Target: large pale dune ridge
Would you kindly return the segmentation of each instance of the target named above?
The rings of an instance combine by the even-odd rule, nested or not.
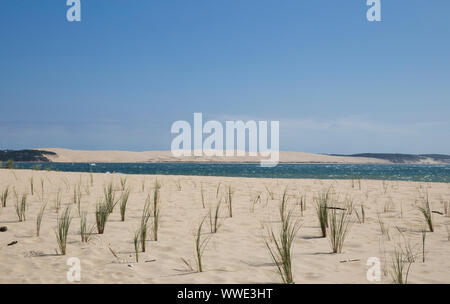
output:
[[[293,241],[292,252],[292,266],[295,283],[392,283],[392,261],[395,250],[403,250],[405,267],[410,265],[408,283],[450,283],[450,212],[444,213],[450,199],[450,185],[446,183],[407,182],[401,181],[285,179],[109,174],[0,169],[0,195],[8,186],[9,192],[5,207],[0,207],[0,227],[8,227],[0,236],[0,283],[67,283],[68,259],[75,256],[81,263],[81,283],[282,283],[266,244],[270,228],[277,234],[280,229],[280,206],[284,190],[287,195],[287,209],[301,226]],[[351,221],[342,253],[332,253],[329,238],[322,238],[315,205],[318,196],[327,192],[332,198],[332,206],[346,210]],[[133,238],[140,224],[146,199],[153,200],[156,182],[160,185],[160,223],[157,242],[153,240],[152,228],[146,239],[146,252],[140,252],[137,263]],[[116,202],[129,186],[130,194],[124,222],[120,217],[120,201],[109,216],[104,234],[98,234],[95,225],[96,205],[104,199],[104,190],[112,182]],[[56,239],[57,220],[66,207],[70,207],[72,218],[69,230],[66,255],[61,255]],[[201,239],[209,238],[202,257],[203,271],[198,273],[194,245],[196,231],[203,220]],[[80,235],[80,215],[85,210],[88,215],[88,226],[94,225],[94,231],[89,242],[82,242]],[[381,274],[380,282],[367,280],[367,271],[374,265],[366,265],[371,257],[379,258]],[[430,203],[435,232],[430,232],[418,207],[424,204],[427,196]],[[219,227],[217,233],[211,233],[209,213],[219,201],[223,202],[219,211]],[[19,222],[15,207],[20,201],[23,194],[27,194],[26,221]],[[46,204],[39,236],[36,236],[36,221],[39,211]],[[232,194],[232,218],[226,200],[228,188]],[[425,255],[423,260],[422,230],[426,230]],[[74,203],[74,195],[81,192],[80,206]],[[389,235],[381,233],[380,222],[386,227]],[[68,152],[61,161],[74,161]],[[58,195],[61,199],[60,211],[56,211]],[[361,204],[366,215],[363,222]],[[107,159],[114,161],[116,156],[110,155]],[[307,202],[302,212],[301,201]]]
[[[131,151],[95,150],[74,150],[59,148],[43,148],[37,150],[43,150],[56,153],[56,155],[46,155],[51,162],[72,162],[76,163],[83,162],[123,163],[144,162],[213,162],[236,163],[260,162],[260,160],[267,158],[256,156],[249,156],[248,153],[244,156],[229,156],[225,157],[215,156],[174,156],[171,151],[149,151],[135,152]],[[388,161],[380,159],[360,157],[334,156],[330,155],[308,153],[302,152],[295,152],[281,151],[279,157],[280,163],[329,163],[370,164],[378,164],[389,163]]]

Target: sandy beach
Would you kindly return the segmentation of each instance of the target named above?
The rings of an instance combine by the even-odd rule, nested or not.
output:
[[[283,191],[287,189],[287,207],[302,226],[293,240],[292,260],[295,283],[391,283],[392,257],[397,245],[411,261],[408,283],[450,283],[450,242],[449,238],[450,218],[444,214],[445,203],[450,201],[450,184],[365,180],[316,180],[136,175],[75,173],[0,169],[0,192],[9,187],[6,207],[0,208],[0,226],[6,226],[8,230],[0,234],[0,283],[67,283],[66,274],[70,267],[66,264],[69,257],[77,257],[81,263],[81,283],[281,283],[280,278],[265,243],[269,227],[278,232],[280,221],[279,209]],[[341,254],[332,254],[329,238],[322,238],[315,207],[315,198],[325,191],[332,193],[333,206],[347,209],[352,222]],[[118,204],[109,217],[103,234],[97,234],[97,228],[88,242],[81,242],[79,209],[88,212],[88,226],[95,225],[96,204],[104,198],[104,188],[112,182],[117,201],[129,186],[130,192],[124,223],[120,217]],[[156,179],[160,185],[160,223],[157,242],[153,240],[150,232],[146,243],[146,252],[139,252],[139,262],[136,262],[133,238],[140,222],[146,199],[154,194]],[[58,196],[61,202],[59,214],[69,205],[72,217],[67,243],[67,255],[61,255],[56,240]],[[219,227],[217,233],[211,233],[208,214],[220,199],[224,201],[229,186],[232,191],[232,218],[225,202],[219,210]],[[434,232],[426,232],[425,263],[423,259],[422,229],[427,229],[424,218],[418,210],[428,193],[431,206]],[[202,238],[209,238],[202,260],[203,272],[197,272],[194,247],[195,233],[204,218]],[[372,257],[380,258],[381,266],[381,282],[367,281],[367,260]],[[20,198],[27,193],[26,221],[19,223],[15,208],[16,194]],[[40,230],[40,236],[36,236],[36,220],[41,207],[46,204]],[[81,193],[80,205],[74,204],[74,190]],[[380,220],[388,230],[388,234],[381,234]],[[302,213],[300,201],[302,197],[307,202]],[[365,214],[364,223],[361,219],[361,203]]]

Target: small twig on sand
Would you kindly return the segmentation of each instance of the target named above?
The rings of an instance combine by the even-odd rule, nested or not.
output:
[[[340,263],[354,262],[359,261],[361,260],[359,259],[348,259],[346,260],[341,260]]]

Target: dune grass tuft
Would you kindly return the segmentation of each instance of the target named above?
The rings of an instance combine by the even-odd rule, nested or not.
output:
[[[319,194],[315,199],[316,211],[320,226],[321,231],[322,233],[322,237],[326,237],[327,235],[328,219],[328,208],[330,204],[331,200],[330,188],[326,192],[320,193]]]
[[[391,197],[389,197],[385,202],[383,210],[384,213],[388,213],[396,211],[395,210],[395,205]]]
[[[232,203],[233,199],[233,192],[231,186],[232,185],[228,185],[226,195],[226,205],[227,203],[229,216],[231,219],[233,215],[233,207]]]
[[[350,223],[350,218],[348,212],[344,211],[339,211],[335,209],[330,210],[328,215],[329,225],[329,231],[328,235],[333,253],[341,253],[346,237],[348,233],[351,222]]]
[[[126,188],[122,194],[120,200],[120,209],[121,221],[124,222],[125,220],[126,209],[130,193],[130,188]]]
[[[7,200],[9,193],[9,186],[7,186],[3,191],[1,194],[0,199],[2,207],[6,207],[7,205]]]
[[[148,222],[151,216],[151,202],[150,197],[147,197],[146,201],[141,218],[139,230],[139,239],[141,244],[141,248],[142,252],[146,252],[146,244],[148,229]]]
[[[421,230],[422,236],[422,262],[425,263],[426,257],[426,252],[425,248],[426,240],[427,231],[424,229]]]
[[[210,232],[213,233],[217,233],[219,226],[220,228],[219,217],[220,208],[222,201],[223,200],[219,200],[215,206],[214,205],[214,209],[212,208],[210,208],[209,212]]]
[[[153,204],[151,209],[152,219],[152,237],[154,241],[158,241],[158,234],[160,222],[160,201],[161,203],[160,196],[160,190],[161,186],[156,179],[155,183],[153,195]]]
[[[430,232],[434,232],[434,228],[433,224],[432,213],[430,206],[429,198],[427,193],[424,201],[422,205],[417,207],[423,216],[430,231]]]
[[[40,180],[41,190],[41,194],[40,196],[42,202],[44,199],[45,190],[44,185],[44,179],[42,178]]]
[[[195,249],[196,255],[197,269],[198,273],[203,271],[203,254],[206,248],[211,237],[210,236],[202,237],[202,229],[205,219],[204,217],[197,229],[195,237]]]
[[[219,182],[216,188],[216,200],[218,198],[220,190],[221,184],[221,182]]]
[[[58,214],[61,206],[61,201],[62,199],[61,194],[61,190],[62,189],[58,188],[55,199],[55,204],[54,206],[56,214]]]
[[[109,184],[104,187],[104,200],[107,207],[108,212],[111,213],[113,212],[114,208],[118,201],[116,201],[115,197],[115,193],[112,182],[109,183]]]
[[[355,179],[358,184],[358,189],[361,190],[361,177],[362,176],[358,175],[352,178],[352,187],[354,190],[355,186]]]
[[[200,190],[201,194],[201,198],[202,204],[203,209],[205,209],[206,205],[205,207],[205,196],[204,191],[203,184],[201,184],[201,188]]]
[[[252,213],[254,213],[255,207],[258,203],[261,203],[261,193],[258,193],[251,202],[250,211]]]
[[[135,258],[137,264],[139,261],[139,245],[140,231],[139,229],[135,232],[134,236],[133,241],[135,253]]]
[[[110,210],[108,205],[107,203],[103,201],[99,201],[96,206],[96,214],[95,212],[96,219],[96,223],[98,234],[103,234],[108,218],[110,214]]]
[[[19,222],[25,222],[26,220],[27,200],[27,194],[25,193],[19,198],[18,194],[16,192],[16,200],[15,207],[16,213],[18,217]]]
[[[386,180],[382,180],[382,185],[384,193],[385,194],[387,193],[389,188],[389,184]]]
[[[34,193],[34,178],[32,177],[31,176],[29,181],[30,183],[30,188],[31,194],[33,197]]]
[[[182,191],[182,188],[181,179],[178,179],[176,182],[176,186],[178,191]]]
[[[93,232],[96,226],[94,225],[90,225],[92,226],[88,227],[87,218],[87,211],[83,211],[82,213],[81,211],[80,222],[80,230],[81,242],[88,242],[91,238]]]
[[[354,201],[352,197],[347,195],[344,201],[344,208],[346,209],[347,213],[351,215],[353,212],[355,208],[354,207]]]
[[[36,235],[38,238],[40,234],[40,230],[43,217],[46,207],[46,203],[44,203],[41,207],[38,213],[36,221]]]
[[[158,236],[160,221],[160,211],[159,207],[154,211],[152,219],[152,228],[151,232],[152,240],[154,241],[158,241]]]
[[[364,205],[365,204],[361,203],[360,208],[360,213],[355,206],[354,210],[355,214],[359,223],[362,224],[366,223],[365,222],[365,212]]]
[[[306,195],[300,195],[297,199],[297,204],[300,208],[301,214],[302,217],[304,213],[304,212],[306,209]]]
[[[387,241],[391,241],[390,240],[389,226],[383,222],[378,212],[377,214],[377,218],[379,225],[382,237],[384,237]]]
[[[300,227],[299,221],[294,221],[292,217],[292,210],[282,216],[281,228],[277,236],[271,228],[268,233],[268,238],[265,243],[273,261],[277,267],[278,272],[283,282],[283,283],[290,284],[294,283],[294,277],[292,267],[292,259],[293,241]]]
[[[87,184],[83,186],[84,192],[85,190],[86,195],[90,195],[90,188],[88,184]]]
[[[79,185],[74,187],[73,198],[73,202],[76,206],[77,207],[78,215],[81,216],[81,203],[82,193],[81,188]]]
[[[390,272],[392,280],[394,284],[407,284],[408,282],[408,277],[411,265],[412,265],[412,261],[409,260],[405,258],[405,254],[403,252],[401,248],[396,247],[392,256],[390,268]]]
[[[93,187],[94,183],[94,179],[92,170],[91,168],[89,173],[90,179],[90,186]]]
[[[283,193],[280,206],[279,209],[279,213],[281,221],[282,222],[286,221],[285,220],[286,212],[286,206],[288,201],[287,188],[287,186],[283,192]]]
[[[70,224],[72,219],[70,210],[70,206],[67,206],[62,215],[58,216],[57,221],[57,229],[55,233],[56,233],[57,241],[60,251],[61,255],[65,255],[66,254],[66,250],[67,240]]]
[[[274,200],[275,198],[274,192],[271,190],[265,185],[266,190],[268,197],[270,197],[271,200]]]
[[[125,191],[127,184],[127,178],[125,177],[126,178],[121,177],[120,179],[121,189],[123,191]]]
[[[396,226],[395,228],[396,228],[403,240],[404,244],[404,246],[403,247],[399,245],[398,245],[404,254],[405,259],[410,262],[412,263],[415,262],[416,258],[418,255],[415,250],[415,246],[412,246],[410,241],[404,234],[402,229]]]

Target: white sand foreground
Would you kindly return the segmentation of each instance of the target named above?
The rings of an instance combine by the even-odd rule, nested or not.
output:
[[[66,274],[70,267],[66,264],[69,257],[77,257],[81,262],[81,283],[279,283],[280,279],[265,244],[268,228],[279,229],[279,207],[283,191],[287,186],[289,198],[287,207],[302,224],[294,240],[292,258],[295,283],[377,283],[367,281],[367,260],[372,256],[381,260],[381,283],[391,283],[391,261],[395,246],[399,246],[415,260],[411,265],[408,283],[450,283],[450,248],[449,233],[450,217],[433,212],[434,231],[426,234],[425,263],[422,256],[422,229],[426,226],[423,217],[417,209],[427,192],[433,210],[443,213],[444,207],[450,199],[450,185],[442,183],[398,182],[394,181],[281,179],[102,174],[76,173],[0,169],[0,194],[9,186],[9,196],[4,207],[0,209],[0,226],[7,226],[7,232],[0,232],[0,283],[67,283]],[[355,209],[351,215],[352,222],[342,253],[333,255],[328,238],[322,238],[313,198],[329,188],[333,195],[334,206],[349,207],[352,201]],[[104,234],[100,235],[95,232],[89,242],[83,243],[80,238],[80,219],[74,199],[74,188],[82,192],[80,209],[88,211],[88,225],[95,224],[95,204],[104,198],[104,186],[113,183],[117,200],[122,194],[121,178],[131,190],[125,221],[120,221],[119,205],[115,207],[107,222]],[[140,223],[146,197],[153,194],[156,178],[160,184],[161,218],[157,241],[153,241],[150,231],[146,242],[147,250],[139,253],[139,263],[135,259],[133,237]],[[217,233],[210,233],[209,217],[203,226],[202,238],[211,237],[203,256],[203,272],[196,272],[194,236],[199,224],[218,200],[224,198],[228,185],[233,191],[231,219],[227,205],[223,204],[219,216],[220,225]],[[69,230],[66,256],[58,254],[55,232],[57,220],[56,205],[58,192],[61,198],[60,212],[70,205],[73,218]],[[19,198],[27,192],[26,222],[19,222],[15,208],[16,200],[14,190]],[[46,207],[41,226],[40,237],[36,236],[36,218],[43,203]],[[389,231],[389,237],[381,234],[378,215]],[[306,209],[302,215],[298,203],[303,195],[306,199]],[[358,222],[357,212],[361,218],[361,204],[365,205],[365,223]],[[203,188],[205,205],[203,209],[201,195]],[[31,195],[31,180],[34,188]]]

